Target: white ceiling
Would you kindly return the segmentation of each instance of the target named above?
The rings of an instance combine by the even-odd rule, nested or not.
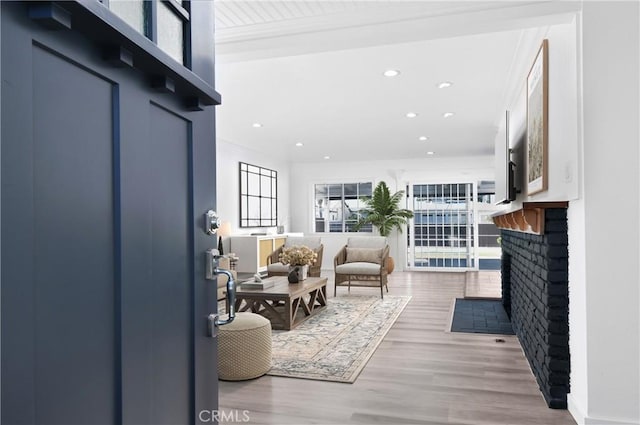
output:
[[[337,161],[492,155],[498,127],[517,83],[528,70],[529,52],[538,42],[548,25],[565,21],[568,8],[566,2],[524,2],[286,1],[221,1],[216,2],[216,88],[224,100],[217,110],[217,139],[266,152],[275,152],[292,161],[322,161],[326,155]],[[402,74],[393,78],[383,77],[386,69],[398,69]],[[444,89],[436,88],[440,81],[452,81],[454,86]],[[411,120],[404,115],[413,111],[419,115]],[[442,115],[450,111],[456,115],[445,120]],[[253,128],[255,121],[264,125],[260,128]],[[428,136],[428,141],[419,141],[419,136]]]

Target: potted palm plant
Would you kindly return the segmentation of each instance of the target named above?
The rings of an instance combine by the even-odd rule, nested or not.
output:
[[[401,190],[396,192],[392,195],[387,185],[384,181],[380,181],[374,189],[372,197],[363,200],[365,207],[359,211],[361,215],[359,220],[354,229],[358,230],[367,224],[371,224],[377,228],[381,236],[388,237],[395,227],[402,234],[402,228],[407,224],[407,220],[413,218],[413,212],[407,209],[399,208],[399,204],[404,196],[405,191]],[[391,273],[394,267],[393,259],[389,256],[388,263],[388,273]]]

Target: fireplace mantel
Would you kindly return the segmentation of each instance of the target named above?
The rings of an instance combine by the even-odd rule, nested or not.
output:
[[[540,235],[544,234],[545,210],[549,208],[568,208],[568,201],[561,201],[559,202],[524,202],[522,208],[493,216],[493,221],[498,228],[520,232]]]

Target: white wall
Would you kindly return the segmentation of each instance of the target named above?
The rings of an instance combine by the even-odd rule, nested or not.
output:
[[[579,424],[640,424],[640,337],[638,264],[640,257],[638,219],[640,215],[638,187],[639,183],[638,163],[639,153],[639,50],[639,8],[637,2],[584,2],[580,21],[582,100],[583,120],[580,144],[583,186],[580,199],[569,204],[570,307],[571,393],[569,397],[569,409]]]
[[[577,199],[579,195],[578,158],[578,90],[576,57],[577,53],[576,26],[575,21],[569,24],[551,26],[529,45],[520,51],[520,57],[528,66],[522,68],[521,74],[513,76],[521,82],[519,89],[514,95],[515,100],[506,107],[510,110],[510,146],[514,151],[514,157],[517,167],[519,193],[515,202],[510,205],[510,209],[520,209],[523,201],[564,201]],[[530,66],[532,65],[543,39],[547,39],[549,44],[549,108],[548,139],[548,190],[530,196],[526,196],[526,81]]]
[[[313,208],[314,198],[313,185],[320,183],[339,183],[372,181],[374,185],[381,181],[385,181],[392,192],[404,190],[407,182],[422,183],[471,182],[494,179],[494,157],[490,155],[485,157],[459,158],[429,158],[405,160],[347,162],[330,161],[293,164],[291,168],[291,205],[297,205],[291,211],[291,230],[295,232],[313,233]],[[337,234],[319,233],[325,246],[322,269],[333,270],[333,257],[345,243],[350,234]],[[397,270],[403,270],[406,263],[406,254],[405,239],[395,232],[389,237],[390,253],[395,260]]]
[[[239,228],[239,162],[244,162],[254,165],[272,169],[278,172],[278,212],[279,220],[285,227],[287,231],[289,227],[289,163],[281,158],[276,154],[268,154],[249,149],[242,146],[226,142],[218,139],[216,148],[217,156],[217,171],[216,175],[217,181],[217,211],[222,221],[230,221],[233,234],[249,234],[253,232],[259,232],[276,233],[276,227],[262,228]],[[224,246],[228,251],[228,246],[225,242]]]

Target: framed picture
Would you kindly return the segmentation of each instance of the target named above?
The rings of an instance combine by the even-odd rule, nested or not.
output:
[[[530,195],[547,190],[548,186],[548,40],[544,39],[527,78],[527,194]]]

